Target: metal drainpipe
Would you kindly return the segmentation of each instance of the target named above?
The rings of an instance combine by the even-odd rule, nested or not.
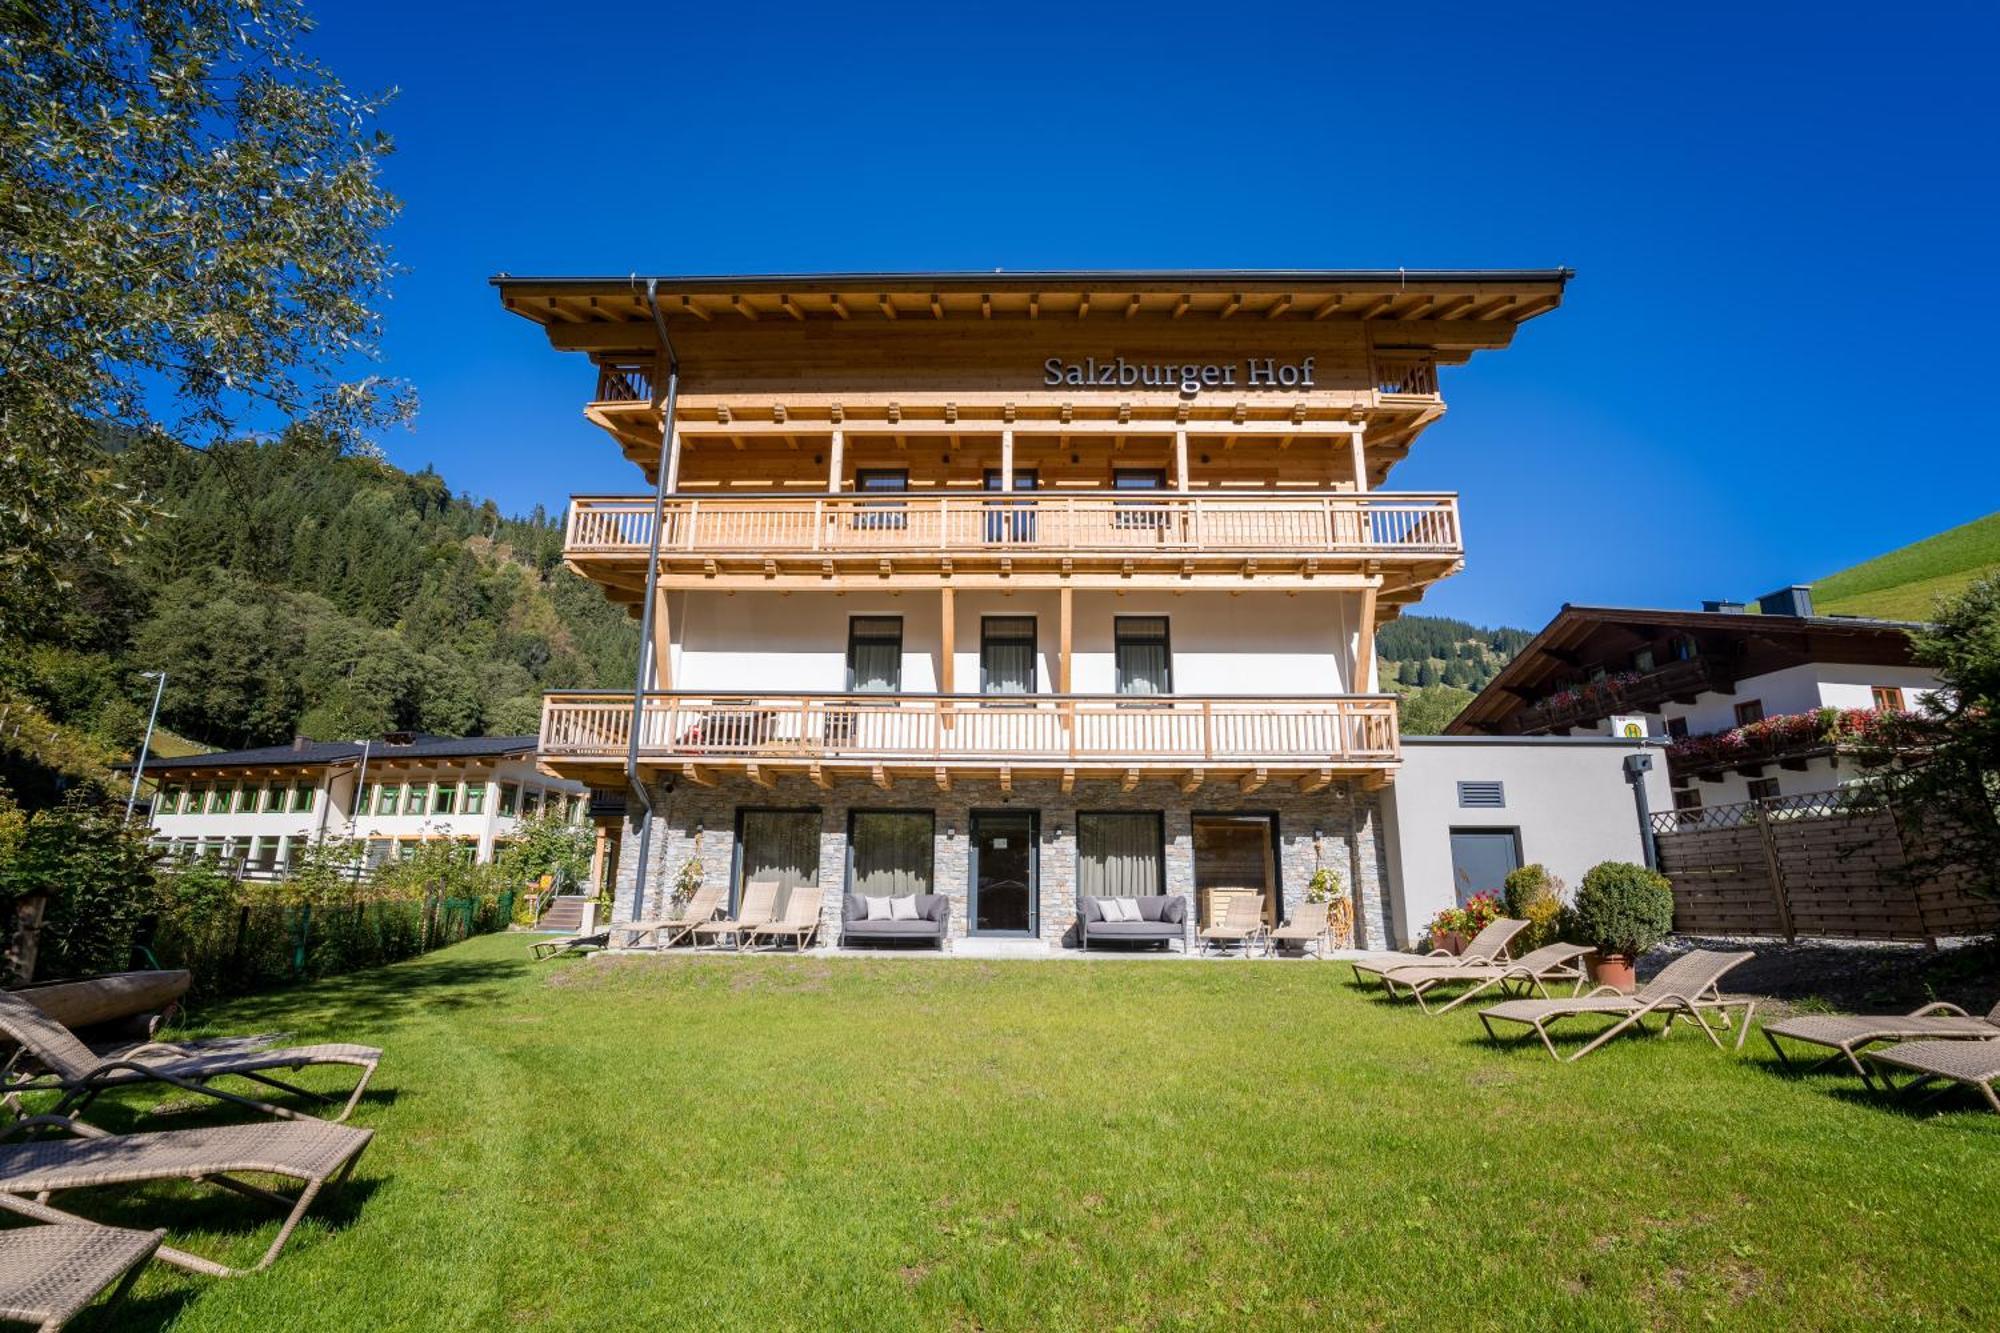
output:
[[[662,433],[641,625],[641,643],[635,680],[625,768],[627,786],[642,806],[634,868],[635,888],[633,919],[644,919],[644,901],[654,809],[650,795],[638,775],[638,760],[648,674],[653,664],[653,631],[665,502],[669,484],[669,457],[674,426],[679,373],[678,360],[656,297],[657,279],[647,279],[643,296],[652,316],[661,348],[667,357],[668,375],[663,410]]]

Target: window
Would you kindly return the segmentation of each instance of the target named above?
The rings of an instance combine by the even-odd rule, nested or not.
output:
[[[857,693],[898,693],[901,689],[901,675],[903,622],[900,616],[855,616],[850,618],[847,657],[846,690]]]
[[[853,520],[853,526],[860,529],[899,530],[907,526],[907,518],[904,503],[899,500],[863,504]],[[857,469],[855,476],[856,490],[868,494],[900,493],[908,490],[908,472],[900,469]]]
[[[1503,892],[1506,876],[1522,865],[1519,830],[1515,828],[1454,828],[1449,831],[1449,844],[1456,899],[1461,906],[1478,892]]]
[[[1691,788],[1673,790],[1673,806],[1676,816],[1676,823],[1684,825],[1698,823],[1702,807],[1702,795],[1699,789]]]
[[[1753,801],[1760,801],[1774,799],[1780,795],[1778,779],[1773,778],[1751,779],[1747,785],[1748,798]]]
[[[432,808],[435,814],[446,815],[455,813],[458,804],[459,790],[455,783],[439,783],[436,787]]]
[[[430,789],[429,784],[424,782],[411,782],[406,785],[404,811],[405,815],[420,816],[426,813],[427,800]]]
[[[1601,665],[1596,665],[1589,668],[1586,674],[1588,681],[1593,684],[1603,683],[1607,678],[1608,673],[1605,667]]]
[[[1079,812],[1076,818],[1078,892],[1081,896],[1102,897],[1154,896],[1164,893],[1163,816],[1157,813],[1103,813]]]
[[[155,792],[154,811],[156,816],[177,813],[180,792],[178,788],[162,783]]]
[[[257,784],[244,783],[236,786],[233,794],[232,809],[233,813],[254,813],[257,807],[259,798],[259,788]]]
[[[469,782],[465,785],[463,805],[463,812],[469,815],[477,815],[483,813],[487,792],[487,783],[482,780],[475,782]]]
[[[1873,707],[1880,712],[1899,712],[1904,710],[1904,697],[1901,687],[1876,686],[1872,688]]]
[[[987,503],[984,524],[984,540],[988,542],[1028,543],[1034,541],[1036,532],[1035,502],[1031,500],[993,501]],[[1038,487],[1038,473],[1033,469],[1016,469],[1012,475],[1011,493],[1034,492]],[[983,476],[983,488],[990,492],[1002,491],[1002,475],[999,469],[986,469]]]
[[[1688,720],[1684,717],[1671,717],[1666,719],[1665,725],[1666,733],[1669,738],[1680,739],[1686,738],[1689,733]]]
[[[1497,780],[1458,781],[1457,786],[1458,805],[1462,808],[1475,809],[1497,809],[1505,807],[1504,783]]]
[[[308,781],[299,781],[294,784],[291,790],[291,811],[296,813],[301,812],[309,812],[313,809],[315,798],[315,786]]]
[[[310,840],[302,835],[290,836],[284,840],[284,860],[286,865],[298,865],[304,857]]]
[[[1637,650],[1632,654],[1631,665],[1633,670],[1641,673],[1650,672],[1655,669],[1656,661],[1653,649],[1649,647]]]
[[[1035,617],[989,616],[981,619],[980,672],[982,694],[1009,695],[1034,694],[1037,688],[1036,659],[1037,623]]]
[[[821,819],[818,811],[752,810],[739,811],[737,864],[732,909],[741,903],[744,887],[753,880],[777,880],[780,886],[778,909],[783,912],[793,887],[817,883]]]
[[[213,814],[226,812],[233,795],[232,787],[222,784],[217,784],[209,790],[207,812]]]
[[[934,865],[934,815],[928,811],[855,811],[850,814],[849,849],[849,893],[867,896],[900,896],[932,893]]]
[[[1115,692],[1122,695],[1164,695],[1172,692],[1168,618],[1157,616],[1119,616],[1114,619],[1115,661]]]
[[[378,868],[388,862],[394,853],[396,845],[391,839],[369,839],[366,844],[364,855],[364,867],[371,870]]]
[[[1117,528],[1158,528],[1164,526],[1167,518],[1167,508],[1156,502],[1133,501],[1120,503],[1112,524]],[[1162,491],[1166,489],[1166,472],[1162,469],[1116,469],[1113,475],[1113,490],[1118,491]]]
[[[399,784],[376,784],[373,811],[377,816],[392,816],[398,813],[401,789]]]
[[[520,790],[517,784],[502,782],[499,786],[499,793],[497,809],[498,814],[503,817],[512,817],[516,815],[519,804]]]
[[[1735,723],[1739,728],[1762,720],[1764,716],[1761,700],[1754,699],[1737,703],[1734,708]]]
[[[1671,646],[1672,654],[1675,660],[1694,660],[1699,654],[1697,642],[1692,636],[1680,635],[1671,640]]]

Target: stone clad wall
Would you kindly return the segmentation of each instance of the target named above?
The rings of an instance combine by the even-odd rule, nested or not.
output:
[[[1276,783],[1245,797],[1230,783],[1211,784],[1188,797],[1167,781],[1146,782],[1127,794],[1108,781],[1080,781],[1067,797],[1055,782],[1021,782],[1006,794],[993,782],[955,782],[949,793],[927,783],[900,781],[889,792],[849,782],[826,791],[789,777],[767,790],[740,779],[720,777],[711,788],[678,781],[671,790],[652,788],[657,813],[643,912],[658,915],[685,860],[698,856],[706,883],[728,883],[732,874],[736,815],[741,808],[814,809],[820,814],[820,883],[825,892],[825,940],[837,939],[847,860],[849,810],[925,810],[934,813],[934,887],[951,899],[951,934],[961,938],[967,930],[971,811],[1019,808],[1039,813],[1040,936],[1052,946],[1073,946],[1076,909],[1076,816],[1079,811],[1160,812],[1164,817],[1167,892],[1189,898],[1190,948],[1194,929],[1192,820],[1195,814],[1269,814],[1278,820],[1280,888],[1286,916],[1301,903],[1316,865],[1331,865],[1355,900],[1359,948],[1391,948],[1387,850],[1382,832],[1381,792],[1363,792],[1358,782],[1339,782],[1310,796]],[[638,832],[635,818],[627,821],[616,886],[614,920],[632,920]]]

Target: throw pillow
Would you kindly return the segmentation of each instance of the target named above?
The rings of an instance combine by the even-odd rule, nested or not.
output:
[[[915,894],[889,898],[890,918],[898,920],[916,920],[919,916]]]
[[[883,920],[892,918],[891,898],[887,896],[864,896],[867,920]]]
[[[1125,920],[1131,922],[1139,922],[1145,919],[1144,914],[1136,898],[1127,897],[1119,899]]]

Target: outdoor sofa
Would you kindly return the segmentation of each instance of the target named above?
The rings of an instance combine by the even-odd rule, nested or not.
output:
[[[1108,920],[1104,908],[1105,898],[1084,896],[1079,899],[1078,927],[1080,944],[1085,951],[1096,944],[1158,944],[1164,949],[1177,941],[1186,952],[1187,901],[1182,895],[1137,896],[1123,900],[1135,904],[1140,917],[1138,921]]]
[[[932,944],[942,952],[947,939],[950,905],[949,897],[936,894],[914,894],[916,919],[869,917],[865,897],[847,892],[843,897],[841,932],[841,945],[922,942]]]

